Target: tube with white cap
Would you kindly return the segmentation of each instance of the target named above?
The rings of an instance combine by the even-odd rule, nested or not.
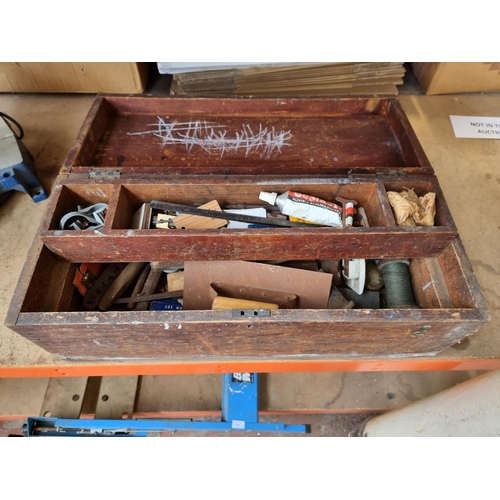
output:
[[[335,204],[316,197],[292,191],[288,191],[280,195],[274,192],[266,192],[262,191],[259,196],[260,199],[272,205],[276,205],[282,214],[298,218],[308,222],[333,227],[343,227],[342,216],[342,207]]]

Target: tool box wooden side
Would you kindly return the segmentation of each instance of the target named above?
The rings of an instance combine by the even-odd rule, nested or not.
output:
[[[47,247],[62,257],[73,262],[111,262],[124,259],[130,261],[189,260],[272,260],[278,252],[283,259],[310,259],[355,257],[359,258],[420,257],[438,255],[456,235],[456,228],[439,185],[434,177],[421,177],[406,181],[387,181],[382,179],[280,178],[239,177],[223,179],[193,177],[167,181],[115,180],[96,182],[67,181],[54,187],[52,200],[42,224],[41,236]],[[152,200],[189,204],[195,199],[199,203],[206,203],[216,198],[221,206],[259,203],[259,191],[284,191],[293,189],[333,201],[336,196],[355,199],[365,208],[371,227],[367,228],[354,227],[345,229],[320,227],[302,228],[269,228],[245,230],[228,229],[186,230],[153,229],[149,230],[132,229],[132,217],[142,204]],[[387,190],[411,187],[420,195],[433,190],[437,195],[437,212],[434,227],[400,227],[396,225],[387,197]],[[59,219],[79,204],[90,205],[99,202],[109,203],[104,227],[98,230],[76,231],[58,229]]]
[[[384,99],[218,99],[119,97],[98,97],[63,167],[9,309],[6,325],[50,352],[68,357],[102,359],[157,359],[180,362],[205,358],[236,359],[391,358],[435,354],[478,330],[489,319],[485,304],[434,172],[397,101]],[[72,283],[77,265],[84,262],[143,262],[173,260],[238,260],[317,259],[322,257],[379,258],[395,257],[410,258],[414,294],[421,309],[277,310],[267,316],[243,317],[232,311],[85,311]],[[261,190],[283,191],[292,188],[328,199],[332,196],[357,197],[366,208],[372,227],[336,231],[329,228],[226,230],[135,230],[130,227],[133,213],[145,202],[153,200],[200,204],[217,198],[223,203],[251,203]],[[235,132],[243,121],[257,124],[265,115],[267,127],[302,122],[304,133],[286,155],[263,157],[259,154],[239,155],[188,154],[180,147],[159,148],[157,139],[145,140],[127,133],[143,130],[153,119],[170,115],[180,119],[223,118]],[[413,187],[419,195],[432,190],[437,194],[436,227],[397,227],[387,199],[387,191]],[[97,231],[59,231],[59,218],[79,205],[108,202],[108,212],[103,229]],[[312,139],[321,136],[311,152]],[[329,133],[318,134],[327,126]]]
[[[404,357],[435,354],[477,331],[488,320],[488,314],[477,282],[458,236],[437,258],[413,259],[411,266],[413,287],[420,309],[286,310],[272,311],[268,317],[240,317],[231,311],[115,311],[101,312],[77,310],[78,297],[71,284],[76,266],[57,257],[38,241],[31,250],[29,261],[23,272],[7,317],[7,326],[50,352],[70,357],[183,360],[190,361],[206,357],[230,359],[243,357],[255,359],[288,358],[308,359],[312,356],[351,358]]]

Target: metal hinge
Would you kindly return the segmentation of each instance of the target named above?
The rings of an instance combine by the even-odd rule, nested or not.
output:
[[[122,173],[120,169],[106,169],[102,168],[104,169],[92,169],[89,174],[89,179],[119,179]]]
[[[388,176],[393,177],[405,177],[407,176],[407,172],[403,170],[390,170],[392,171],[384,172],[377,172],[377,177],[384,177]]]
[[[432,328],[432,326],[428,325],[424,325],[419,329],[412,332],[412,335],[415,336],[423,336],[425,332],[426,332]]]
[[[271,315],[271,310],[267,309],[233,309],[232,312],[232,318],[249,317],[270,317]]]
[[[385,177],[407,177],[407,172],[403,170],[395,170],[385,171],[373,173],[364,173],[352,170],[348,172],[348,178],[363,178],[378,177],[376,178]]]

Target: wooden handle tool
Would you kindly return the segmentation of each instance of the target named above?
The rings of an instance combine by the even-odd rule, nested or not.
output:
[[[212,310],[221,310],[244,309],[266,309],[275,310],[279,308],[277,304],[262,302],[251,300],[240,299],[218,296],[214,298],[212,306]]]
[[[98,307],[101,311],[105,311],[109,309],[117,299],[118,299],[137,277],[147,263],[142,262],[133,262],[128,264],[111,285],[106,292],[99,303]]]

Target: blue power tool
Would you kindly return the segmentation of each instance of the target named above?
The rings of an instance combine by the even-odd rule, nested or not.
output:
[[[38,179],[34,171],[34,164],[32,156],[24,145],[21,140],[24,134],[23,130],[19,123],[4,113],[0,112],[0,204],[4,201],[11,191],[15,190],[29,194],[35,203],[47,199],[47,196],[41,183]],[[13,123],[19,130],[18,136],[12,128],[9,122]]]
[[[29,417],[23,427],[23,433],[24,437],[64,436],[83,437],[87,436],[144,437],[153,432],[182,431],[212,431],[216,432],[231,431],[243,431],[304,434],[310,432],[310,425],[298,425],[273,422],[259,422],[258,401],[258,373],[225,373],[223,377],[223,388],[221,405],[222,409],[220,421],[169,420],[152,420],[148,419],[138,420],[103,420],[81,419],[65,419],[49,417]]]

